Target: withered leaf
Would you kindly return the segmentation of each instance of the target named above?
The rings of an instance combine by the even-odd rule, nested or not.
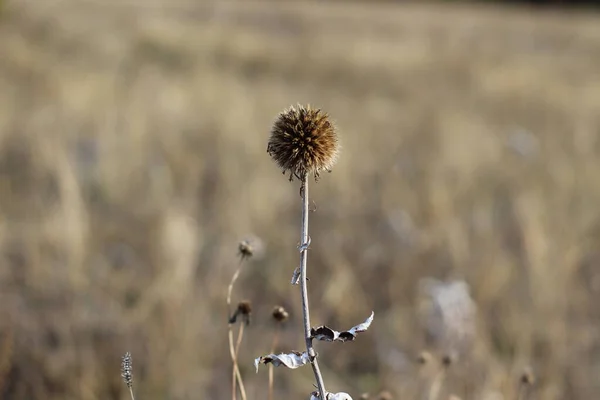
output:
[[[372,312],[369,318],[362,323],[353,327],[346,331],[339,332],[332,329],[326,326],[320,326],[315,328],[311,328],[311,338],[324,341],[335,341],[344,342],[351,341],[355,340],[358,333],[366,331],[372,323],[374,316],[374,312]]]
[[[335,393],[331,393],[327,392],[326,395],[327,400],[352,400],[352,397],[348,394],[344,392]],[[311,393],[311,395],[310,400],[320,400],[319,391],[315,391]]]
[[[310,361],[307,352],[299,352],[293,351],[287,355],[283,353],[278,355],[272,354],[266,355],[255,359],[254,364],[257,372],[260,363],[266,364],[271,363],[276,367],[280,366],[282,364],[291,369],[295,369],[306,364]]]

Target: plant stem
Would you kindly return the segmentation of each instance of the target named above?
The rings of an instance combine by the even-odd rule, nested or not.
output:
[[[307,285],[307,261],[309,237],[308,232],[309,201],[308,182],[308,174],[304,174],[301,191],[302,199],[302,219],[301,234],[300,277],[301,289],[302,305],[304,321],[304,331],[307,353],[311,361],[311,365],[313,370],[321,400],[326,400],[326,392],[322,376],[318,364],[316,353],[312,344]]]
[[[131,387],[129,387],[130,395],[132,400],[136,400],[135,399],[133,391],[133,388]]]
[[[268,396],[268,400],[273,400],[274,379],[273,370],[273,366],[271,362],[269,365],[269,373]],[[273,339],[270,354],[274,354],[278,343],[279,337],[280,327],[280,323],[277,323]]]
[[[233,324],[228,321],[228,334],[230,355],[233,363],[232,376],[232,400],[236,400],[236,380],[239,385],[242,400],[246,400],[246,396],[245,389],[237,361],[237,352],[234,346],[233,337]],[[228,320],[231,316],[231,298],[233,286],[238,278],[242,268],[244,260],[242,256],[238,268],[232,278],[228,287],[227,301],[228,315]]]

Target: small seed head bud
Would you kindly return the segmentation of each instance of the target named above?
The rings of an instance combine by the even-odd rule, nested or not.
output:
[[[280,323],[283,322],[288,319],[289,315],[289,314],[285,309],[284,307],[280,306],[275,306],[274,310],[273,308],[272,316],[276,322]]]
[[[128,388],[131,388],[133,385],[133,378],[132,359],[130,353],[126,352],[122,358],[121,369],[121,375],[124,381]]]
[[[264,247],[263,243],[261,239],[257,237],[249,237],[239,242],[238,247],[238,253],[242,259],[250,258],[252,256],[260,258],[264,252]]]
[[[272,128],[267,148],[267,152],[284,172],[290,172],[290,182],[295,177],[302,181],[307,174],[314,174],[316,180],[324,169],[330,172],[337,159],[339,146],[336,130],[328,115],[319,109],[314,109],[309,106],[298,105],[282,112],[276,120]]]
[[[452,353],[448,353],[448,354],[443,355],[442,360],[442,364],[446,367],[448,367],[457,361],[456,356],[456,355]]]

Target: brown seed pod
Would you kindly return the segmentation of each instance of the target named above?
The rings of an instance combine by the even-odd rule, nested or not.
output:
[[[273,310],[272,315],[275,321],[279,323],[283,322],[289,317],[289,313],[286,311],[284,307],[280,306],[275,306]]]
[[[243,301],[239,302],[235,312],[230,318],[229,323],[232,324],[237,321],[238,316],[242,316],[243,319],[247,326],[250,322],[250,318],[252,310],[251,302],[247,300]]]
[[[307,174],[314,174],[316,180],[320,173],[324,170],[330,171],[337,159],[339,148],[339,144],[335,128],[328,115],[319,109],[314,109],[309,106],[298,105],[290,108],[281,113],[273,125],[267,147],[267,151],[284,173],[290,172],[290,181],[295,177],[302,181]]]

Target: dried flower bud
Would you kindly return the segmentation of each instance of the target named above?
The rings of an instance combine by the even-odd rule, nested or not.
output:
[[[249,258],[253,256],[260,256],[263,252],[263,243],[259,238],[255,237],[250,237],[252,238],[247,238],[239,242],[238,247],[238,253],[242,259]]]
[[[250,321],[250,318],[252,310],[251,302],[247,300],[246,300],[239,302],[236,310],[229,322],[231,323],[235,323],[237,319],[237,317],[241,315],[246,325],[249,325]]]
[[[124,381],[128,388],[132,388],[133,384],[133,379],[132,374],[133,376],[132,365],[132,359],[130,353],[126,352],[122,358],[121,369],[121,375]]]
[[[318,109],[313,109],[309,106],[298,105],[297,107],[291,107],[280,114],[273,126],[267,148],[267,152],[284,172],[290,172],[290,181],[295,177],[302,181],[307,174],[314,174],[315,179],[319,177],[319,173],[324,170],[330,171],[337,159],[339,148],[337,135],[333,124],[327,114]]]
[[[442,358],[442,363],[445,367],[449,367],[452,364],[456,362],[457,358],[455,354],[453,353],[446,353],[448,354],[444,354]]]
[[[284,307],[280,306],[275,306],[272,313],[272,316],[276,322],[280,323],[285,321],[289,317],[289,313],[286,311]]]

